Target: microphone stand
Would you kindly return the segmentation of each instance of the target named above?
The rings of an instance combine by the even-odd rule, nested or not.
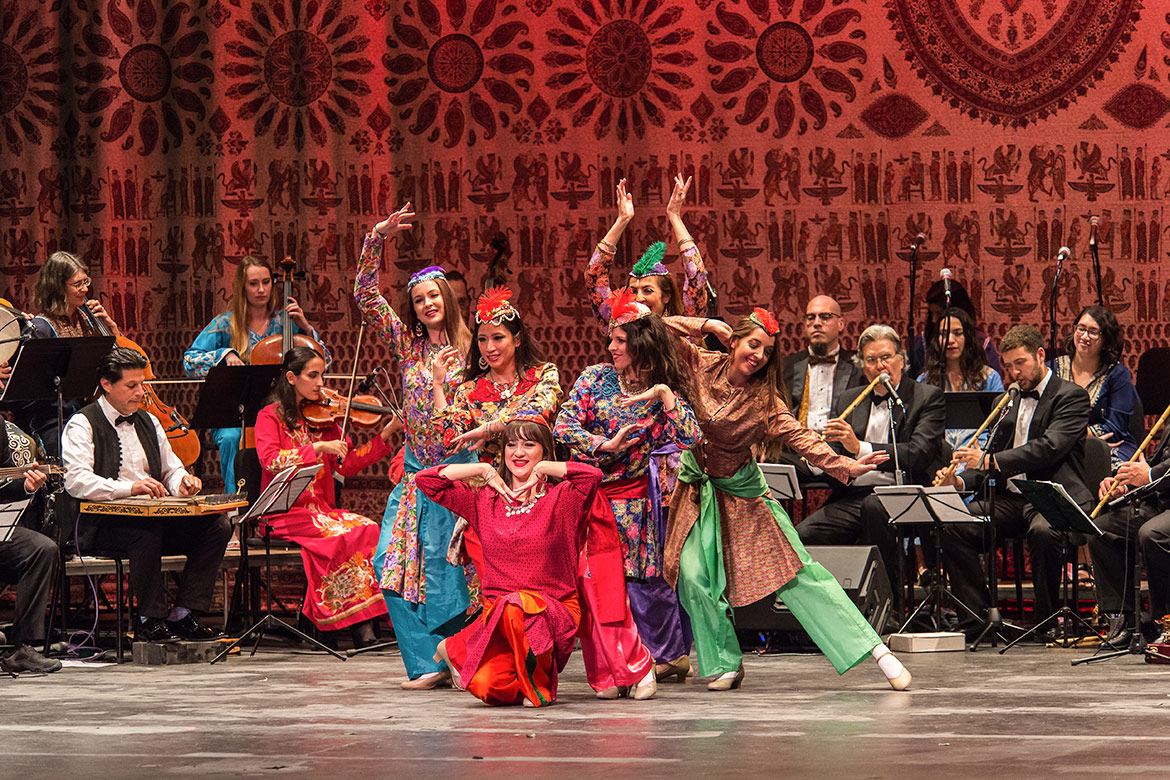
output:
[[[905,476],[900,467],[899,457],[897,448],[896,427],[894,416],[895,404],[892,395],[887,395],[886,403],[889,411],[890,429],[890,440],[894,463],[894,474],[895,484],[900,486],[905,484]]]
[[[1060,253],[1058,253],[1056,271],[1053,279],[1049,305],[1049,346],[1047,359],[1051,360],[1055,360],[1057,356],[1057,307],[1058,285],[1062,270],[1063,264],[1063,259]]]
[[[1104,299],[1102,283],[1101,269],[1098,244],[1095,235],[1090,239],[1089,244],[1097,290],[1097,304],[1103,307],[1106,305]]]
[[[1000,426],[1010,412],[1015,402],[1006,408],[990,431],[985,455],[988,460],[988,474],[984,487],[984,504],[987,508],[988,530],[984,537],[988,544],[987,550],[989,601],[986,622],[982,631],[968,649],[973,653],[990,633],[992,647],[996,645],[996,639],[1008,643],[1000,630],[1005,627],[1023,631],[1021,627],[1004,621],[999,609],[998,588],[998,566],[995,557],[997,549],[996,544],[996,531],[994,517],[996,500],[997,472],[990,467],[993,454],[993,445]]]
[[[908,313],[908,339],[906,343],[910,345],[912,353],[915,337],[915,293],[918,264],[919,242],[917,238],[911,245],[909,280]],[[924,333],[924,354],[926,346]]]

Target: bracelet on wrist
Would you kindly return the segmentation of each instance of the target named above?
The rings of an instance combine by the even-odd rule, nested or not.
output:
[[[601,249],[611,254],[616,254],[617,248],[615,245],[611,244],[603,239],[598,241],[597,246]]]

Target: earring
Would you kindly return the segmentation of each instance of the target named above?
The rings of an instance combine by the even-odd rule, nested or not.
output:
[[[420,322],[416,322],[414,329],[416,336],[421,337],[425,334],[422,326]]]
[[[488,361],[487,363],[486,358],[481,355],[478,361],[478,364],[481,369],[487,369],[489,366]]]

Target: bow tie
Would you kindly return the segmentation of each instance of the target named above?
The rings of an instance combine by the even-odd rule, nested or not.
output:
[[[809,357],[809,366],[836,364],[837,360],[837,356],[835,355],[821,357],[810,354]]]
[[[116,418],[115,422],[115,426],[125,423],[133,424],[135,419],[136,419],[134,415],[121,415]]]
[[[1039,392],[1034,390],[1028,391],[1021,391],[1020,396],[1021,399],[1029,399],[1038,400],[1040,396]]]
[[[871,407],[885,407],[890,399],[891,401],[889,394],[880,396],[875,393],[870,395]]]

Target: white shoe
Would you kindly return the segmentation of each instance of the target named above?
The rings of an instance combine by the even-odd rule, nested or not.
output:
[[[655,671],[652,665],[650,670],[646,675],[637,685],[634,690],[633,698],[636,700],[647,700],[652,698],[656,695],[657,687]]]

